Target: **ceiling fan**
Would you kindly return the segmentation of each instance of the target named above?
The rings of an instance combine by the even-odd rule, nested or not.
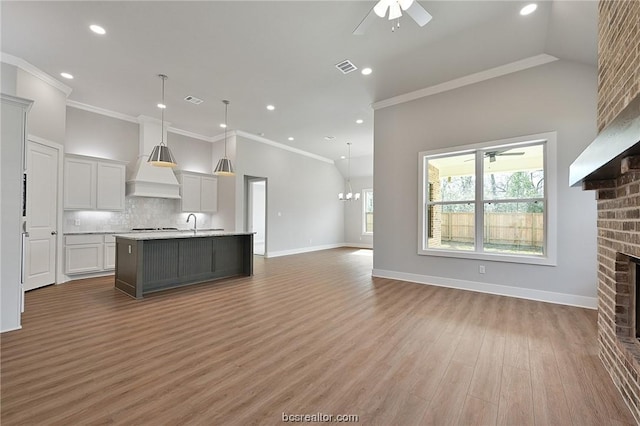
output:
[[[388,19],[398,21],[392,27],[393,32],[399,25],[399,19],[402,15],[402,11],[406,12],[421,28],[425,25],[433,18],[416,0],[379,0],[376,4],[359,24],[353,32],[354,35],[362,35],[375,19],[374,15],[383,18],[388,15]]]
[[[497,156],[518,156],[526,154],[523,152],[517,152],[495,151],[488,151],[484,153],[484,158],[489,158],[489,162],[495,162]],[[468,159],[470,160],[465,160],[465,162],[472,161],[476,161],[473,159]]]

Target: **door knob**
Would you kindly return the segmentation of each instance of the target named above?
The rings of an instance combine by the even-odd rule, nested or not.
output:
[[[51,231],[51,235],[57,235],[57,232],[55,231]]]

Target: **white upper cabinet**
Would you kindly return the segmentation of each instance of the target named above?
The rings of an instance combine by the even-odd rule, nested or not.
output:
[[[125,164],[121,162],[73,155],[67,155],[65,159],[64,176],[64,208],[68,210],[90,210],[123,211],[125,206]]]
[[[96,203],[96,192],[97,162],[78,158],[66,157],[64,167],[64,209],[95,209]]]
[[[178,172],[177,174],[180,184],[181,206],[181,211],[186,212],[198,212],[213,213],[217,212],[217,177],[211,175],[187,172]]]
[[[98,162],[97,167],[97,197],[96,204],[97,210],[105,210],[120,211],[124,210],[125,194],[125,165],[119,164]]]
[[[202,212],[207,212],[212,213],[217,212],[217,178],[213,176],[202,176],[201,179],[201,193],[200,206]]]

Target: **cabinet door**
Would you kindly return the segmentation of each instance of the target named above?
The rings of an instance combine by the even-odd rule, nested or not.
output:
[[[116,246],[115,242],[113,243],[104,243],[104,270],[111,270],[115,269],[115,260]]]
[[[120,164],[98,163],[97,166],[97,210],[123,211],[125,206],[125,166]]]
[[[65,159],[64,178],[64,209],[96,209],[96,175],[97,163],[93,161],[71,158]]]
[[[201,177],[201,198],[200,202],[201,212],[213,213],[217,212],[217,178],[213,177]]]
[[[201,177],[184,174],[182,175],[181,194],[181,208],[183,212],[200,212]]]
[[[98,244],[87,244],[66,246],[65,251],[65,273],[70,275],[75,274],[101,271],[103,268],[103,243]]]

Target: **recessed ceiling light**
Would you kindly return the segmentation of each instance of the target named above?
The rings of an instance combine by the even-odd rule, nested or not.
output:
[[[289,142],[290,141],[293,141],[294,139],[294,137],[288,137]]]
[[[166,109],[166,105],[162,103],[158,103],[157,106],[158,108],[162,109]]]
[[[346,156],[342,155],[344,156],[339,157],[342,159],[346,159]]]
[[[335,137],[333,136],[325,136],[324,139],[328,141],[331,141],[335,139]]]
[[[225,128],[228,126],[224,123],[221,123],[220,126],[221,128]]]
[[[524,16],[533,13],[537,8],[537,4],[533,3],[532,3],[525,6],[520,10],[520,14]]]
[[[356,122],[356,124],[362,124],[363,122],[363,120],[361,119],[357,119]]]
[[[91,30],[92,31],[97,34],[102,35],[106,34],[106,30],[102,27],[94,24],[89,27]]]
[[[75,78],[71,74],[66,72],[63,72],[59,74],[64,78],[68,79],[72,79]]]
[[[361,71],[362,74],[365,75],[370,75],[372,73],[372,69],[367,67],[368,68],[363,68]]]
[[[267,110],[271,111],[275,110],[275,106],[272,105],[268,105],[266,106]]]

